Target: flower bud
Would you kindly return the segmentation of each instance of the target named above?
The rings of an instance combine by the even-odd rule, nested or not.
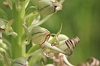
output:
[[[28,61],[27,63],[26,59],[22,58],[18,58],[17,60],[16,58],[12,65],[13,66],[28,66]]]
[[[70,39],[65,35],[63,34],[59,34],[58,37],[59,42],[60,41],[66,40]]]
[[[59,42],[59,44],[55,46],[64,51],[66,51],[68,47],[67,46],[65,42],[65,41],[69,39],[66,35],[60,34],[59,34],[57,38]]]
[[[31,36],[33,36],[31,38],[33,43],[37,44],[41,44],[45,42],[47,39],[48,41],[49,35],[50,37],[50,33],[47,29],[37,26],[33,28],[31,32]]]
[[[37,9],[39,13],[45,15],[49,15],[57,11],[57,10],[61,10],[62,9],[62,5],[58,2],[54,0],[40,0],[38,4]]]
[[[53,47],[50,43],[46,42],[42,45],[42,48],[44,44],[47,48],[48,47],[44,52],[46,54],[47,54],[51,52],[56,53],[60,53],[58,52],[66,54],[68,48],[65,42],[65,41],[69,39],[66,35],[60,34],[59,34],[57,38],[56,36],[56,40],[58,41],[53,42],[53,44],[54,42]],[[51,41],[53,38],[54,37],[50,37]],[[59,43],[60,44],[55,44],[55,43]]]

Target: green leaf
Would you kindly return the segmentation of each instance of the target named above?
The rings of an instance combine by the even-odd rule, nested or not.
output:
[[[29,27],[32,23],[33,24],[38,23],[40,20],[40,14],[36,12],[32,13],[29,15],[28,16],[26,20],[27,20],[26,23]]]
[[[39,45],[36,45],[32,46],[29,50],[27,54],[30,54],[39,49],[41,47]]]
[[[8,19],[7,15],[0,7],[0,18]]]
[[[33,28],[42,24],[52,16],[54,14],[50,14],[52,15],[49,15],[43,19],[38,22],[39,23],[32,24],[27,28],[30,30]]]

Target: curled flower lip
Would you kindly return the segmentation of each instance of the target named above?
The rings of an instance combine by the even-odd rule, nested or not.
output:
[[[77,66],[100,66],[100,61],[97,59],[93,57],[89,57],[86,62],[87,63],[81,63]]]
[[[76,45],[80,40],[77,36],[76,37],[65,41],[65,42],[68,47],[70,51],[71,52],[66,54],[69,56],[73,53],[73,51],[76,46]]]
[[[47,41],[46,41],[40,46],[43,47],[48,48],[44,50],[47,52],[46,53],[52,52],[56,53],[60,53],[58,52],[68,55],[66,56],[70,56],[73,52],[73,51],[76,46],[76,44],[81,40],[77,37],[70,39],[65,35],[61,34],[59,34],[57,38],[56,36],[56,40],[52,43],[55,43],[53,45]],[[51,41],[53,38],[54,37],[51,37]],[[59,44],[56,44],[57,43]],[[47,50],[48,51],[46,51],[46,50]]]
[[[99,66],[100,64],[99,60],[95,59],[97,58],[91,57],[87,59],[87,63],[85,64],[92,66]],[[93,61],[90,63],[88,62]]]

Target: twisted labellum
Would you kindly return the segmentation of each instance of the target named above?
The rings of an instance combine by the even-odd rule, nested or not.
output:
[[[91,58],[88,58],[86,64],[84,63],[79,64],[78,66],[100,66],[100,61],[93,57],[89,57]]]
[[[65,41],[65,42],[68,47],[70,51],[71,52],[66,55],[70,56],[73,52],[73,50],[76,46],[76,44],[81,40],[77,37],[70,39]]]
[[[99,60],[95,59],[97,58],[91,57],[87,59],[86,65],[89,66],[99,66],[100,64]]]

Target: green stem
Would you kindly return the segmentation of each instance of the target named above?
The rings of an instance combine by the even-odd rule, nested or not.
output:
[[[26,52],[26,45],[25,44],[21,44],[22,34],[23,36],[24,32],[22,25],[24,23],[25,9],[27,6],[30,0],[26,0],[22,2],[19,2],[19,0],[16,1],[16,0],[15,1],[12,5],[12,14],[14,21],[12,25],[13,30],[19,35],[16,37],[11,36],[13,37],[11,37],[12,49],[12,58],[15,59],[20,57],[24,57]]]
[[[27,57],[25,56],[26,54],[26,46],[24,45],[22,45],[22,53],[23,57]]]
[[[14,23],[12,25],[13,30],[18,34],[18,36],[14,38],[14,37],[11,38],[12,48],[12,57],[13,59],[24,56],[25,54],[25,45],[19,44],[21,43],[21,39],[24,32],[22,25],[24,22],[24,18],[23,20],[24,16],[22,15],[25,15],[25,7],[21,8],[23,9],[18,9],[15,4],[14,2],[12,10],[13,11],[13,15]],[[23,12],[22,13],[22,11],[23,11]]]

